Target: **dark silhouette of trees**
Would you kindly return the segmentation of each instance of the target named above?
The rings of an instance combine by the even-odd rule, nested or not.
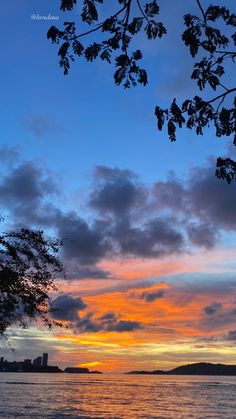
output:
[[[183,15],[186,28],[182,35],[182,40],[189,50],[192,57],[200,56],[200,61],[195,62],[191,78],[195,80],[200,91],[208,87],[217,93],[209,99],[204,99],[197,95],[179,104],[175,98],[169,108],[164,109],[159,106],[155,108],[158,129],[162,130],[165,125],[171,142],[176,140],[176,129],[184,126],[191,130],[195,130],[197,135],[202,135],[205,128],[213,125],[217,137],[234,135],[233,142],[236,146],[236,86],[222,84],[222,78],[229,69],[228,62],[236,60],[236,31],[236,15],[225,7],[210,5],[205,11],[200,0],[194,0],[198,6],[199,16],[190,14]],[[146,33],[147,39],[152,40],[163,37],[167,31],[163,23],[158,20],[159,8],[157,0],[148,2],[141,0],[116,0],[117,7],[112,14],[103,20],[99,19],[99,7],[103,8],[104,15],[106,6],[104,0],[84,0],[80,2],[76,0],[60,0],[60,8],[64,11],[71,11],[77,6],[81,8],[80,19],[80,25],[87,25],[91,28],[77,33],[76,22],[65,22],[63,30],[53,26],[49,30],[47,36],[53,43],[59,44],[59,64],[67,75],[70,68],[70,63],[74,61],[76,57],[84,57],[89,63],[98,58],[109,63],[113,61],[116,67],[114,77],[116,85],[122,85],[126,88],[135,87],[138,83],[145,86],[148,81],[147,71],[139,65],[142,55],[141,50],[131,51],[130,45],[133,38],[142,30]],[[228,183],[236,179],[236,162],[229,158],[225,159],[219,158],[217,162],[216,177],[226,179]],[[91,38],[95,34],[94,41],[87,43],[83,42],[87,37]],[[223,106],[227,101],[227,107]]]
[[[38,317],[44,325],[50,328],[54,324],[60,324],[51,320],[49,315],[51,310],[49,300],[49,292],[58,290],[55,284],[55,279],[63,275],[63,267],[56,255],[61,247],[61,241],[46,238],[42,231],[34,231],[26,229],[22,229],[17,232],[9,232],[0,235],[0,337],[10,325],[17,324],[23,327],[27,327],[31,320]]]

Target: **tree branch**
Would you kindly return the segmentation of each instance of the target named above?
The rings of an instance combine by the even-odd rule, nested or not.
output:
[[[147,21],[148,23],[149,21],[149,20],[147,16],[144,12],[139,0],[136,0],[137,2],[138,7],[140,11],[143,16]]]
[[[91,33],[92,33],[100,29],[103,25],[105,21],[105,20],[101,23],[97,26],[97,27],[90,30],[81,34],[76,36],[74,39],[77,39],[90,34]],[[125,4],[120,10],[110,17],[110,19],[113,19],[123,12],[128,6],[128,4]],[[132,1],[130,0],[129,0],[130,2]]]
[[[128,0],[128,3],[126,5],[127,10],[126,11],[126,17],[124,25],[124,29],[122,39],[122,48],[125,52],[126,56],[127,54],[127,49],[125,40],[126,32],[129,20],[130,13],[131,3],[132,0]]]
[[[200,2],[200,0],[196,0],[197,3],[199,8],[200,9],[204,19],[205,25],[206,23],[207,19],[206,21],[206,16],[203,8]]]
[[[219,99],[224,98],[224,100],[226,96],[231,93],[235,91],[236,91],[236,87],[231,89],[230,89],[220,95],[219,95],[207,102],[209,104],[213,103],[214,102]]]

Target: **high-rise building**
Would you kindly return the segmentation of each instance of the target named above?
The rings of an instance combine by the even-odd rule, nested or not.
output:
[[[48,353],[43,353],[42,360],[42,366],[45,367],[48,365]]]
[[[40,356],[36,358],[33,360],[33,365],[37,367],[41,367],[42,365],[42,357]]]

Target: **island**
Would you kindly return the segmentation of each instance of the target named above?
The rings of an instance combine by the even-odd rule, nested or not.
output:
[[[184,365],[175,368],[168,371],[159,370],[147,371],[131,371],[125,374],[137,374],[146,375],[144,374],[153,375],[221,375],[236,376],[236,365],[215,364],[211,363],[202,362],[200,363],[196,363]]]
[[[100,371],[91,371],[87,368],[79,367],[67,367],[67,369],[66,367],[64,371],[65,373],[78,374],[102,374],[102,372]]]

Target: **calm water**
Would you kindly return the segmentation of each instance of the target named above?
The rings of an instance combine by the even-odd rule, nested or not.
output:
[[[236,377],[154,376],[114,375],[107,374],[99,375],[40,374],[0,373],[0,418],[7,418],[21,417],[31,419],[38,418],[42,419],[49,418],[123,418],[127,419],[146,418],[188,418],[236,419]]]

